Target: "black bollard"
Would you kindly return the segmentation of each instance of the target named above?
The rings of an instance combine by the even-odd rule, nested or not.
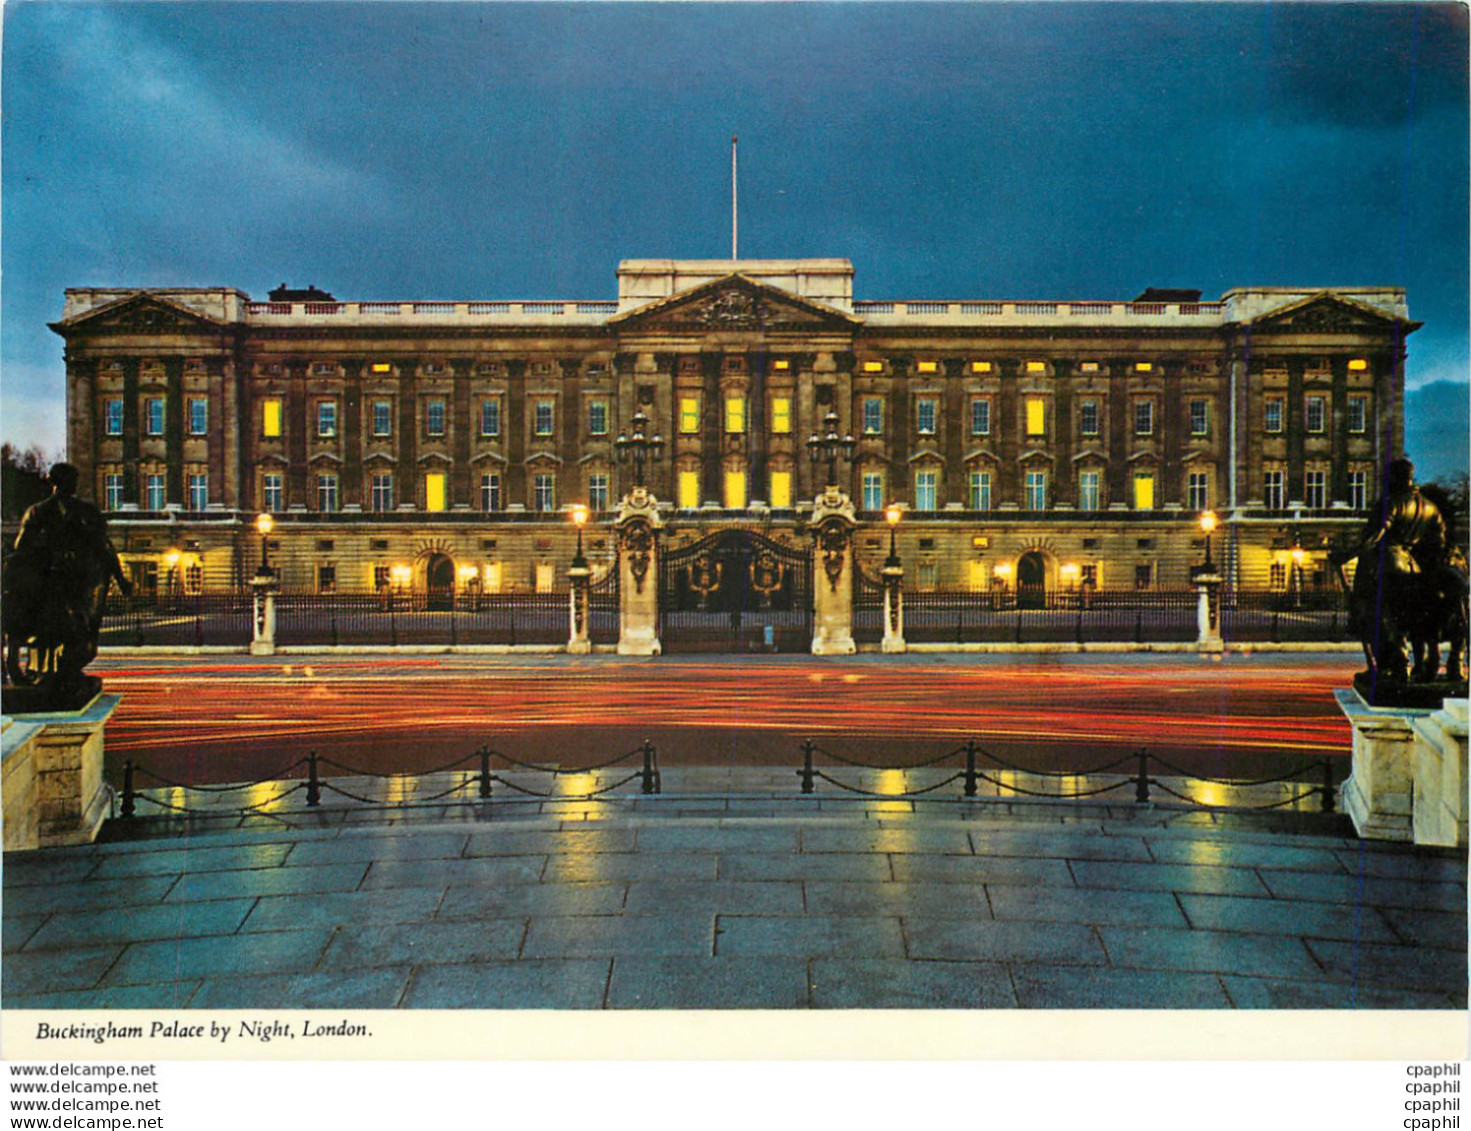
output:
[[[1323,764],[1323,780],[1321,810],[1326,813],[1334,813],[1336,808],[1333,765],[1330,760],[1324,759]]]
[[[965,748],[966,758],[964,786],[964,794],[968,797],[973,797],[977,795],[976,749],[974,740],[968,740]]]
[[[306,804],[312,807],[319,806],[321,794],[318,772],[318,758],[316,752],[309,752],[309,773]]]
[[[810,739],[803,742],[803,767],[799,774],[801,781],[801,792],[806,795],[814,792],[813,754],[815,745]]]
[[[1141,748],[1138,752],[1136,783],[1136,802],[1145,803],[1150,800],[1148,771],[1147,766],[1148,754]]]
[[[492,796],[491,778],[489,765],[490,757],[488,747],[482,746],[479,751],[480,763],[480,771],[478,777],[480,798],[487,799]]]
[[[130,820],[135,817],[136,805],[134,782],[134,763],[130,760],[125,760],[122,795],[121,816],[124,820]]]
[[[641,790],[643,794],[657,794],[660,790],[659,776],[655,764],[655,749],[650,741],[646,739],[642,746],[643,761]]]

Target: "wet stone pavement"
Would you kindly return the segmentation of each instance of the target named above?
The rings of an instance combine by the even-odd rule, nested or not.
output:
[[[1358,841],[1340,817],[1308,814],[1248,815],[1114,804],[849,799],[795,795],[789,775],[667,770],[663,797],[616,795],[605,801],[495,802],[386,810],[343,807],[179,822],[139,821],[134,835],[85,847],[6,856],[3,877],[4,1008],[832,1009],[875,1008],[1461,1009],[1467,1005],[1466,854]]]

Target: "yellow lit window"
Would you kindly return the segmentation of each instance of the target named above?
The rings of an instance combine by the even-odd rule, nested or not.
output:
[[[386,374],[391,372],[392,366],[388,363],[378,362],[372,364],[371,371],[376,374]]]
[[[281,398],[273,398],[263,400],[262,427],[262,435],[266,437],[280,437],[282,433],[282,412],[283,404]]]
[[[1152,372],[1154,368],[1152,362],[1142,361],[1137,363],[1135,368],[1137,372],[1145,373]]]
[[[772,471],[770,477],[770,505],[774,508],[787,508],[792,505],[791,490],[791,473],[787,471]]]
[[[443,472],[426,473],[425,480],[425,507],[427,511],[442,511],[446,509],[446,477]]]
[[[777,434],[789,434],[791,430],[791,402],[789,397],[775,397],[772,402],[772,433]]]
[[[789,371],[790,367],[790,360],[780,359],[773,362],[773,371],[784,372]]]
[[[682,509],[697,509],[700,503],[700,477],[698,472],[685,470],[678,473],[678,506]]]
[[[746,411],[746,400],[741,397],[730,397],[725,399],[725,432],[733,434],[745,433]]]
[[[1028,360],[1025,365],[1025,369],[1028,374],[1045,374],[1047,368],[1045,362],[1037,360]]]
[[[484,563],[483,570],[483,586],[486,593],[497,594],[501,593],[503,571],[501,562]]]
[[[1134,479],[1134,501],[1135,509],[1142,510],[1149,510],[1154,508],[1154,497],[1155,479],[1153,474],[1135,474]]]
[[[733,471],[725,473],[725,507],[729,509],[744,509],[746,505],[746,473],[738,471]]]
[[[1350,359],[1348,363],[1348,369],[1352,371],[1363,371],[1368,369],[1368,363],[1366,359]]]
[[[934,374],[938,372],[938,362],[931,360],[923,360],[918,362],[917,367],[917,371],[922,374]]]
[[[989,361],[973,361],[971,367],[972,373],[988,373],[992,371],[992,363]]]
[[[682,397],[680,400],[679,429],[682,434],[697,434],[699,430],[700,402],[698,397]]]
[[[1046,431],[1046,407],[1044,399],[1037,397],[1026,399],[1025,404],[1026,434],[1031,437],[1044,436]]]
[[[863,363],[863,372],[868,373],[881,373],[883,370],[883,363],[880,361],[870,360]]]
[[[987,587],[987,569],[985,561],[973,560],[968,563],[968,588],[973,592],[984,591]]]

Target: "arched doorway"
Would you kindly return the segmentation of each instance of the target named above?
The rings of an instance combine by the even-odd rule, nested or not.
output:
[[[1017,564],[1017,604],[1019,608],[1041,609],[1045,607],[1046,599],[1046,565],[1042,554],[1036,551],[1029,551],[1021,556]]]
[[[434,553],[427,560],[425,566],[425,576],[427,592],[427,607],[431,610],[447,610],[453,607],[455,579],[455,567],[452,559],[441,553]]]

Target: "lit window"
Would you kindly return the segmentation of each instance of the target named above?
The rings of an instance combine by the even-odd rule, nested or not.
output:
[[[208,430],[208,401],[203,398],[191,398],[188,403],[189,434],[196,436],[206,435]]]
[[[330,593],[336,590],[336,574],[335,565],[327,564],[320,564],[316,567],[317,583],[317,592],[322,593]]]
[[[445,432],[446,406],[443,400],[436,399],[425,402],[425,434],[432,437],[444,436]]]
[[[161,474],[148,474],[145,480],[145,509],[152,511],[160,511],[164,509],[166,501],[165,490],[165,477]]]
[[[1046,362],[1038,360],[1030,360],[1025,363],[1025,372],[1029,374],[1045,374],[1047,370]]]
[[[1152,435],[1153,431],[1154,401],[1150,400],[1135,401],[1135,435],[1141,436]]]
[[[917,363],[917,372],[921,374],[936,374],[938,371],[938,362],[933,360],[922,360]]]
[[[107,510],[119,510],[124,500],[124,477],[120,474],[112,473],[104,476],[104,505]]]
[[[1080,371],[1084,373],[1095,373],[1099,372],[1099,363],[1095,361],[1082,361],[1079,367]]]
[[[1285,590],[1287,585],[1287,576],[1286,563],[1281,561],[1275,561],[1270,564],[1269,577],[1269,586],[1275,590]]]
[[[1024,509],[1032,511],[1038,511],[1045,510],[1047,506],[1047,472],[1038,470],[1030,471],[1025,472],[1024,491]]]
[[[262,400],[262,436],[269,438],[279,438],[282,434],[282,414],[283,404],[281,398],[273,397]]]
[[[971,371],[974,373],[991,373],[993,364],[989,361],[973,361],[971,365]]]
[[[1348,369],[1351,371],[1366,371],[1368,368],[1368,363],[1366,359],[1350,359],[1348,363]]]
[[[774,371],[783,372],[789,371],[790,367],[790,361],[782,358],[774,361],[772,367]]]
[[[1284,472],[1280,470],[1266,470],[1263,477],[1264,503],[1267,510],[1280,510],[1284,508],[1284,496],[1285,492],[1284,477]]]
[[[145,412],[145,434],[152,436],[162,435],[164,431],[165,410],[164,400],[160,398],[149,398],[144,402]]]
[[[881,472],[865,472],[862,477],[862,509],[870,511],[877,511],[884,508],[884,479]]]
[[[479,414],[480,421],[479,426],[480,435],[484,437],[492,437],[499,436],[501,428],[501,401],[497,398],[481,399]]]
[[[1193,472],[1188,475],[1187,484],[1187,506],[1189,510],[1202,511],[1210,509],[1209,494],[1209,478],[1206,472]]]
[[[680,397],[679,430],[681,434],[698,434],[700,425],[700,401],[698,397],[690,396]]]
[[[933,471],[918,471],[915,475],[915,509],[921,511],[934,511],[937,507],[937,473]]]
[[[1367,502],[1367,473],[1363,470],[1353,470],[1348,473],[1347,485],[1348,495],[1348,504],[1351,509],[1358,511],[1366,510]]]
[[[1348,398],[1347,405],[1347,427],[1349,432],[1355,434],[1364,434],[1367,429],[1368,405],[1368,397],[1355,395]]]
[[[1321,509],[1327,506],[1327,494],[1326,473],[1321,470],[1306,471],[1304,487],[1304,502],[1307,507],[1315,509]]]
[[[189,509],[193,511],[204,511],[208,505],[208,474],[195,474],[189,475],[187,485],[189,500]]]
[[[534,476],[533,487],[533,499],[534,509],[539,512],[549,512],[555,510],[555,483],[554,476],[549,473],[539,473]]]
[[[1079,403],[1079,433],[1084,436],[1097,436],[1100,430],[1099,403],[1094,400],[1085,400]]]
[[[444,511],[446,507],[446,475],[442,472],[431,472],[425,474],[425,510],[433,512]]]
[[[392,403],[387,401],[373,401],[371,408],[371,425],[372,435],[376,437],[386,437],[392,434]]]
[[[863,424],[863,431],[865,435],[879,435],[883,432],[884,409],[883,399],[879,397],[865,397],[862,402]]]
[[[992,509],[991,486],[991,473],[987,471],[972,471],[969,478],[969,505],[971,510],[988,510]]]
[[[787,397],[775,397],[772,401],[772,434],[790,434],[792,429],[791,424],[791,400]]]
[[[778,509],[789,508],[792,504],[792,492],[791,475],[789,471],[782,470],[770,472],[770,506]]]
[[[1155,498],[1155,476],[1151,473],[1136,473],[1133,478],[1134,496],[1134,510],[1150,510],[1154,508]]]
[[[535,402],[534,409],[534,432],[536,436],[551,436],[554,432],[554,402],[547,400]]]
[[[1148,373],[1153,371],[1154,367],[1152,362],[1142,361],[1141,362],[1137,362],[1135,368],[1137,372],[1144,373]]]
[[[588,503],[590,510],[601,511],[608,509],[609,493],[609,476],[605,473],[593,473],[588,476]]]
[[[486,511],[497,511],[501,509],[501,478],[499,473],[486,473],[481,476],[480,488],[481,510]]]
[[[371,476],[371,491],[370,500],[372,512],[386,512],[395,509],[392,473],[378,473]]]
[[[937,400],[930,398],[921,398],[916,403],[916,423],[918,433],[922,435],[932,435],[936,432]]]
[[[372,374],[387,374],[392,372],[392,367],[390,363],[380,362],[374,362],[371,367]]]
[[[729,434],[745,433],[746,401],[741,397],[728,397],[725,401],[725,432]]]
[[[1046,404],[1042,398],[1026,398],[1025,403],[1025,413],[1026,435],[1030,437],[1040,437],[1046,434]]]
[[[334,474],[323,474],[317,476],[318,510],[322,512],[334,512],[338,510],[339,498],[338,490],[339,486],[338,476]]]
[[[991,402],[987,399],[975,399],[970,402],[971,420],[971,434],[978,436],[989,436],[991,429]]]
[[[882,373],[884,366],[882,361],[872,360],[864,361],[862,368],[864,373]]]
[[[1281,397],[1270,397],[1264,401],[1264,431],[1268,433],[1281,433],[1283,429],[1284,403]]]
[[[123,431],[123,401],[119,399],[110,399],[104,402],[104,431],[106,436],[121,436]]]
[[[1079,472],[1079,509],[1085,511],[1096,511],[1101,509],[1101,473],[1095,470]]]
[[[700,506],[700,477],[697,471],[683,470],[678,473],[678,508],[689,510],[696,509]]]
[[[746,505],[746,474],[741,471],[727,471],[724,476],[725,498],[724,504],[727,509],[743,509]]]
[[[1209,428],[1208,401],[1204,399],[1192,399],[1189,403],[1191,436],[1204,436],[1209,434]]]
[[[267,473],[262,476],[262,506],[265,511],[277,512],[283,510],[283,476],[278,473]]]
[[[1326,429],[1326,399],[1322,396],[1315,395],[1306,397],[1305,414],[1305,424],[1307,432],[1317,434],[1323,433]]]
[[[606,401],[600,400],[593,400],[588,403],[588,430],[590,435],[606,435],[608,430],[608,405]]]
[[[317,404],[317,436],[325,438],[335,437],[337,433],[337,405],[335,401],[322,401]]]

